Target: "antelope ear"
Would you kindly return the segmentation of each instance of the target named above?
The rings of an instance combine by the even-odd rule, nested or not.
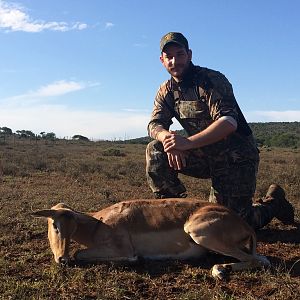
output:
[[[72,208],[64,203],[60,202],[62,203],[59,203],[52,207],[51,209],[63,209],[61,208],[65,209],[74,210]]]
[[[32,213],[31,212],[31,216],[39,218],[52,218],[52,220],[57,212],[56,210],[46,209],[44,210],[42,210],[36,211]]]

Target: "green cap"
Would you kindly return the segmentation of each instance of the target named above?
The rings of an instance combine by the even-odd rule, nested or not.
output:
[[[171,43],[175,43],[181,46],[182,46],[188,50],[189,48],[188,42],[184,35],[178,32],[169,32],[162,37],[160,43],[160,49],[162,52],[164,48],[167,44]]]

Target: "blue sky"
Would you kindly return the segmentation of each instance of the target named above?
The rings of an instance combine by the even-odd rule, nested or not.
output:
[[[296,0],[174,0],[170,1],[112,0],[53,0],[49,1],[31,0],[0,0],[0,127],[6,126],[14,130],[30,130],[37,134],[41,132],[54,132],[59,137],[70,137],[78,133],[93,139],[116,139],[133,138],[147,135],[146,128],[152,110],[154,97],[160,84],[170,77],[159,61],[159,41],[162,35],[170,31],[180,31],[188,38],[193,54],[193,63],[220,71],[231,81],[238,102],[249,122],[290,121],[300,121],[300,1]]]

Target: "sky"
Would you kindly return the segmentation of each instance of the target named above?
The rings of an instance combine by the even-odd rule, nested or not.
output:
[[[110,139],[127,139],[145,136],[155,96],[160,84],[170,77],[160,62],[159,41],[164,34],[171,31],[182,32],[187,38],[193,53],[192,63],[222,72],[232,84],[236,98],[248,122],[300,121],[300,0],[176,0],[168,1],[154,0],[150,1],[134,0],[0,0],[0,127],[9,127],[15,132],[19,130],[29,130],[37,134],[41,132],[54,132],[58,138],[70,138],[78,133],[93,140]],[[174,129],[179,129],[181,125],[175,124]]]

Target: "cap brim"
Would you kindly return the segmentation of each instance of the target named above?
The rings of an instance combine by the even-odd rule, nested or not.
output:
[[[170,44],[176,44],[182,47],[186,48],[187,47],[183,44],[177,41],[176,41],[170,40],[172,41],[168,41],[161,47],[161,51],[163,51],[166,46]]]

